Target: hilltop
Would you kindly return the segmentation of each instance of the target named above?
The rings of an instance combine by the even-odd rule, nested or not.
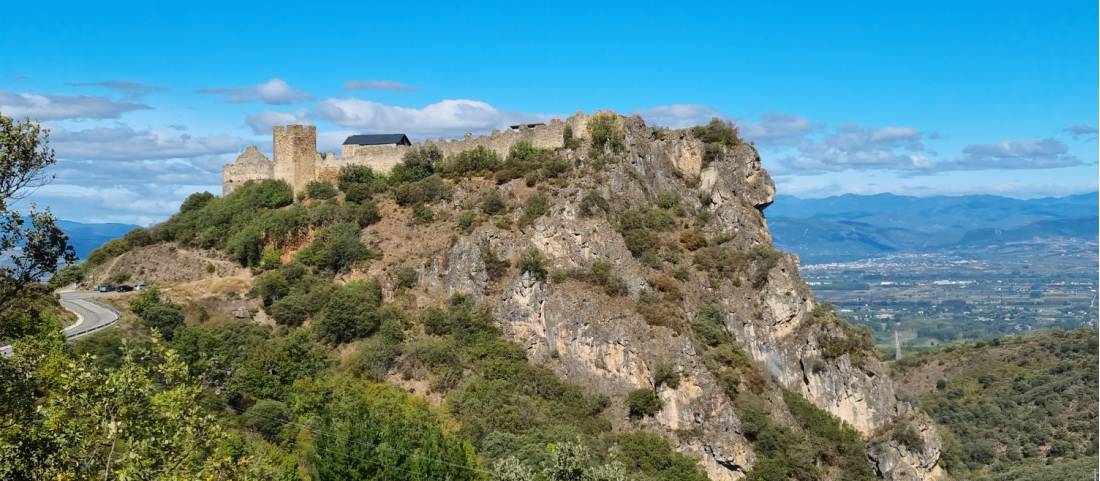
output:
[[[945,428],[945,458],[953,474],[960,480],[1040,480],[1085,479],[1092,475],[1097,464],[1097,331],[1093,328],[1000,338],[990,341],[953,345],[939,350],[905,358],[895,364],[894,369],[903,396],[914,400]]]
[[[409,469],[415,464],[326,438],[324,432],[366,443],[389,441],[411,452],[436,452],[473,479],[491,470],[498,479],[548,479],[566,451],[586,460],[592,479],[617,479],[608,472],[641,479],[936,479],[943,476],[938,431],[926,415],[899,397],[867,333],[840,320],[826,305],[818,305],[800,277],[796,257],[774,250],[764,215],[776,191],[754,147],[740,140],[734,127],[719,121],[683,131],[647,127],[640,118],[603,113],[552,124],[562,132],[558,148],[517,141],[503,154],[483,145],[446,153],[434,144],[410,146],[390,171],[352,164],[310,181],[243,180],[223,197],[195,193],[170,220],[110,242],[58,277],[91,285],[106,279],[139,276],[164,288],[114,301],[130,313],[127,331],[82,343],[83,348],[115,360],[123,339],[157,328],[207,387],[206,405],[244,433],[244,451],[326,480],[382,465]],[[380,417],[378,432],[345,419],[366,412]],[[406,429],[433,433],[426,439],[398,435]],[[393,403],[416,407],[395,413]]]

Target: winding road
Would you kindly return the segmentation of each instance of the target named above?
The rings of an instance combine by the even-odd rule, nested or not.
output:
[[[100,293],[91,291],[69,291],[60,293],[60,304],[66,309],[77,315],[77,322],[64,328],[62,332],[66,339],[71,340],[100,330],[114,324],[118,319],[119,315],[115,310],[103,304],[94,302],[93,299],[105,295]],[[12,355],[13,349],[11,345],[0,346],[0,356],[8,357]]]

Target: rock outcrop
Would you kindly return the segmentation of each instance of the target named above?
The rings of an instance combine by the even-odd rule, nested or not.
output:
[[[774,200],[775,188],[752,145],[706,146],[688,132],[650,129],[637,117],[621,118],[624,150],[595,175],[576,176],[545,191],[550,213],[519,229],[485,224],[462,236],[428,262],[423,285],[442,296],[454,291],[469,293],[494,307],[506,333],[527,349],[529,360],[552,368],[564,378],[610,396],[625,420],[624,396],[635,388],[656,388],[665,406],[656,416],[639,421],[640,427],[664,434],[679,450],[696,455],[713,480],[736,480],[751,469],[755,455],[743,432],[737,409],[706,366],[688,337],[668,327],[648,324],[635,307],[638,300],[654,290],[651,279],[660,273],[632,256],[611,215],[581,216],[578,207],[587,193],[596,192],[607,200],[611,214],[650,204],[662,193],[671,194],[687,212],[702,212],[711,219],[700,229],[735,252],[745,254],[772,247],[763,210]],[[776,253],[751,265],[760,272],[759,279],[745,282],[718,281],[691,267],[690,256],[680,257],[679,314],[687,319],[705,303],[717,302],[724,312],[725,325],[739,346],[778,384],[795,392],[854,427],[867,439],[868,457],[882,477],[893,480],[926,480],[940,478],[940,442],[929,418],[898,399],[881,362],[871,353],[862,356],[823,354],[822,339],[847,335],[844,328],[817,320],[814,297],[799,275],[796,256]],[[540,279],[517,270],[495,284],[487,275],[481,250],[489,247],[503,258],[516,258],[527,248],[538,248],[555,271],[589,267],[595,260],[609,264],[626,284],[626,296],[611,296],[589,284],[567,279]],[[890,428],[902,419],[916,426],[924,439],[924,450],[913,452],[889,438]],[[657,366],[671,367],[682,379],[677,387],[655,386],[654,371]],[[496,188],[515,196],[523,186],[506,184]],[[517,208],[512,220],[517,224],[522,214]]]

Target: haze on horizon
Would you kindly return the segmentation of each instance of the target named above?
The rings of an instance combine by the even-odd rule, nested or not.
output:
[[[1083,1],[1050,5],[996,2],[906,5],[861,4],[844,9],[826,5],[697,4],[657,10],[628,2],[593,11],[590,4],[559,2],[552,7],[514,2],[455,7],[445,4],[387,5],[381,22],[378,7],[352,4],[306,9],[254,2],[149,8],[135,2],[105,6],[20,3],[7,8],[12,21],[0,34],[5,60],[0,66],[0,113],[35,119],[49,126],[60,163],[51,170],[57,179],[25,200],[50,207],[62,218],[86,222],[152,223],[168,217],[189,193],[220,190],[221,167],[252,143],[269,152],[271,125],[291,123],[317,124],[321,150],[333,150],[349,133],[402,131],[418,139],[486,132],[509,124],[602,109],[642,115],[651,124],[682,128],[718,117],[734,120],[744,137],[755,142],[781,194],[809,197],[889,192],[904,195],[993,194],[1024,198],[1092,192],[1097,189],[1097,4]]]

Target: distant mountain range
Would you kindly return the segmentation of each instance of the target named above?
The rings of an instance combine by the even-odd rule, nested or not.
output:
[[[989,195],[914,197],[889,194],[861,195],[850,194],[818,199],[806,199],[780,195],[765,212],[774,241],[779,248],[799,254],[803,262],[810,263],[853,260],[893,253],[943,251],[970,247],[981,247],[999,243],[1036,239],[1070,238],[1096,241],[1100,206],[1095,193],[1023,200]]]
[[[78,257],[84,259],[95,249],[110,240],[120,237],[131,230],[140,226],[117,223],[87,223],[65,220],[58,220],[59,227],[69,236],[69,241],[74,248]]]

